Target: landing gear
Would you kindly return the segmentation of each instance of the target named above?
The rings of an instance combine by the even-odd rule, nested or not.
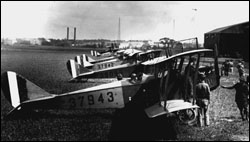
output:
[[[84,83],[88,81],[88,78],[84,78],[79,81],[79,82]]]
[[[197,119],[198,113],[197,114],[197,109],[185,109],[187,110],[182,110],[178,112],[178,117],[180,121],[184,124],[191,125],[191,126],[194,125]]]
[[[123,78],[122,74],[120,73],[118,73],[117,76],[117,80],[122,80]]]

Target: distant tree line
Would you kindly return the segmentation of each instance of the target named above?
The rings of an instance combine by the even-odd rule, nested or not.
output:
[[[61,46],[66,47],[71,46],[72,43],[70,43],[72,42],[65,39],[51,39],[47,40],[44,38],[39,38],[37,39],[41,41],[41,45],[52,46]]]

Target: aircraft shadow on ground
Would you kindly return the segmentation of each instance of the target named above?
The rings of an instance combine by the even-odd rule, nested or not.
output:
[[[168,118],[165,116],[161,116],[154,118],[148,118],[148,117],[139,103],[139,102],[134,101],[136,102],[131,102],[124,108],[116,111],[113,118],[109,137],[109,140],[113,141],[122,140],[175,140],[177,139],[177,135],[176,128],[173,123],[174,119],[172,118]]]
[[[13,120],[30,119],[34,119],[51,118],[60,118],[77,119],[87,119],[96,118],[100,117],[104,119],[112,119],[113,117],[112,113],[103,112],[94,112],[87,114],[81,113],[77,113],[80,111],[74,112],[67,113],[69,112],[67,111],[60,111],[58,112],[54,110],[53,111],[45,110],[19,110],[21,111],[16,111],[16,112],[9,115],[3,116],[4,120],[9,121]]]

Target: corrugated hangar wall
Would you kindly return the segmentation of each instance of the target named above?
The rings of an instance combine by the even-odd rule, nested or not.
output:
[[[204,34],[204,47],[207,48],[213,49],[215,45],[216,44],[217,44],[219,52],[219,55],[225,57],[241,57],[248,61],[249,61],[249,22],[246,22],[238,24],[229,26],[216,29]]]

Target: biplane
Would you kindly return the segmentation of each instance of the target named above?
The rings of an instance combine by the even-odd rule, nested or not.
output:
[[[75,57],[75,62],[71,59],[67,61],[67,68],[69,72],[72,77],[68,82],[86,82],[89,78],[93,79],[114,78],[120,79],[121,77],[125,77],[125,78],[129,77],[134,73],[138,74],[139,73],[149,73],[148,69],[144,69],[145,65],[140,65],[148,61],[152,62],[152,60],[157,61],[164,60],[170,56],[187,51],[193,50],[194,49],[198,49],[198,42],[197,38],[193,38],[176,41],[171,40],[168,38],[163,38],[159,40],[164,44],[165,48],[165,53],[164,55],[164,50],[160,49],[154,50],[149,50],[145,52],[139,50],[133,49],[120,50],[115,53],[117,53],[116,57],[114,56],[109,57],[95,61],[90,61],[91,59],[85,55]]]
[[[125,59],[125,57],[130,55],[133,54],[137,53],[142,52],[142,51],[134,49],[128,49],[124,50],[120,50],[118,51],[112,56],[107,57],[99,59],[96,60],[90,57],[85,54],[79,55],[74,58],[76,63],[77,63],[83,66],[84,67],[90,68],[94,65],[93,64],[105,62],[111,60],[114,62],[117,61],[123,60],[124,57]]]
[[[100,57],[98,56],[105,57],[109,57],[115,55],[118,50],[119,52],[119,49],[113,49],[111,50],[104,51],[100,52],[99,50],[99,52],[95,50],[91,50],[91,52],[90,52],[92,56]]]
[[[111,43],[111,45],[105,47],[109,49],[102,51],[91,50],[91,55],[94,56],[100,56],[107,57],[115,55],[116,52],[120,50],[117,46],[117,44],[113,43]]]
[[[136,101],[140,101],[143,106],[145,112],[149,118],[152,118],[163,115],[174,114],[183,122],[188,124],[190,121],[194,121],[196,117],[195,109],[199,107],[188,100],[195,99],[195,89],[193,89],[194,95],[190,96],[184,91],[188,78],[191,77],[193,84],[196,84],[198,77],[198,73],[202,71],[206,73],[206,81],[210,86],[211,90],[212,90],[219,86],[219,75],[217,54],[213,55],[213,50],[207,49],[198,49],[191,51],[185,52],[171,56],[163,60],[153,60],[144,62],[143,67],[146,71],[128,79],[118,80],[113,82],[87,88],[62,94],[51,94],[42,89],[17,73],[10,71],[5,72],[1,76],[1,88],[6,98],[14,108],[8,113],[8,115],[16,113],[17,111],[26,110],[55,109],[64,109],[68,110],[92,108],[100,109],[101,108],[123,108],[131,102]],[[196,58],[194,66],[194,72],[189,71],[191,64],[191,59]],[[188,109],[190,112],[186,113]]]
[[[85,55],[83,55],[79,57],[77,56],[76,60],[71,59],[67,61],[67,68],[69,72],[73,78],[69,81],[71,82],[76,81],[85,81],[89,79],[90,78],[115,78],[119,75],[123,76],[124,77],[130,77],[132,73],[138,73],[141,69],[140,65],[141,63],[161,56],[162,50],[152,50],[145,52],[139,51],[141,50],[132,49],[128,49],[124,51],[123,51],[121,56],[113,58],[112,57],[106,58],[96,61],[88,62],[89,58]]]

